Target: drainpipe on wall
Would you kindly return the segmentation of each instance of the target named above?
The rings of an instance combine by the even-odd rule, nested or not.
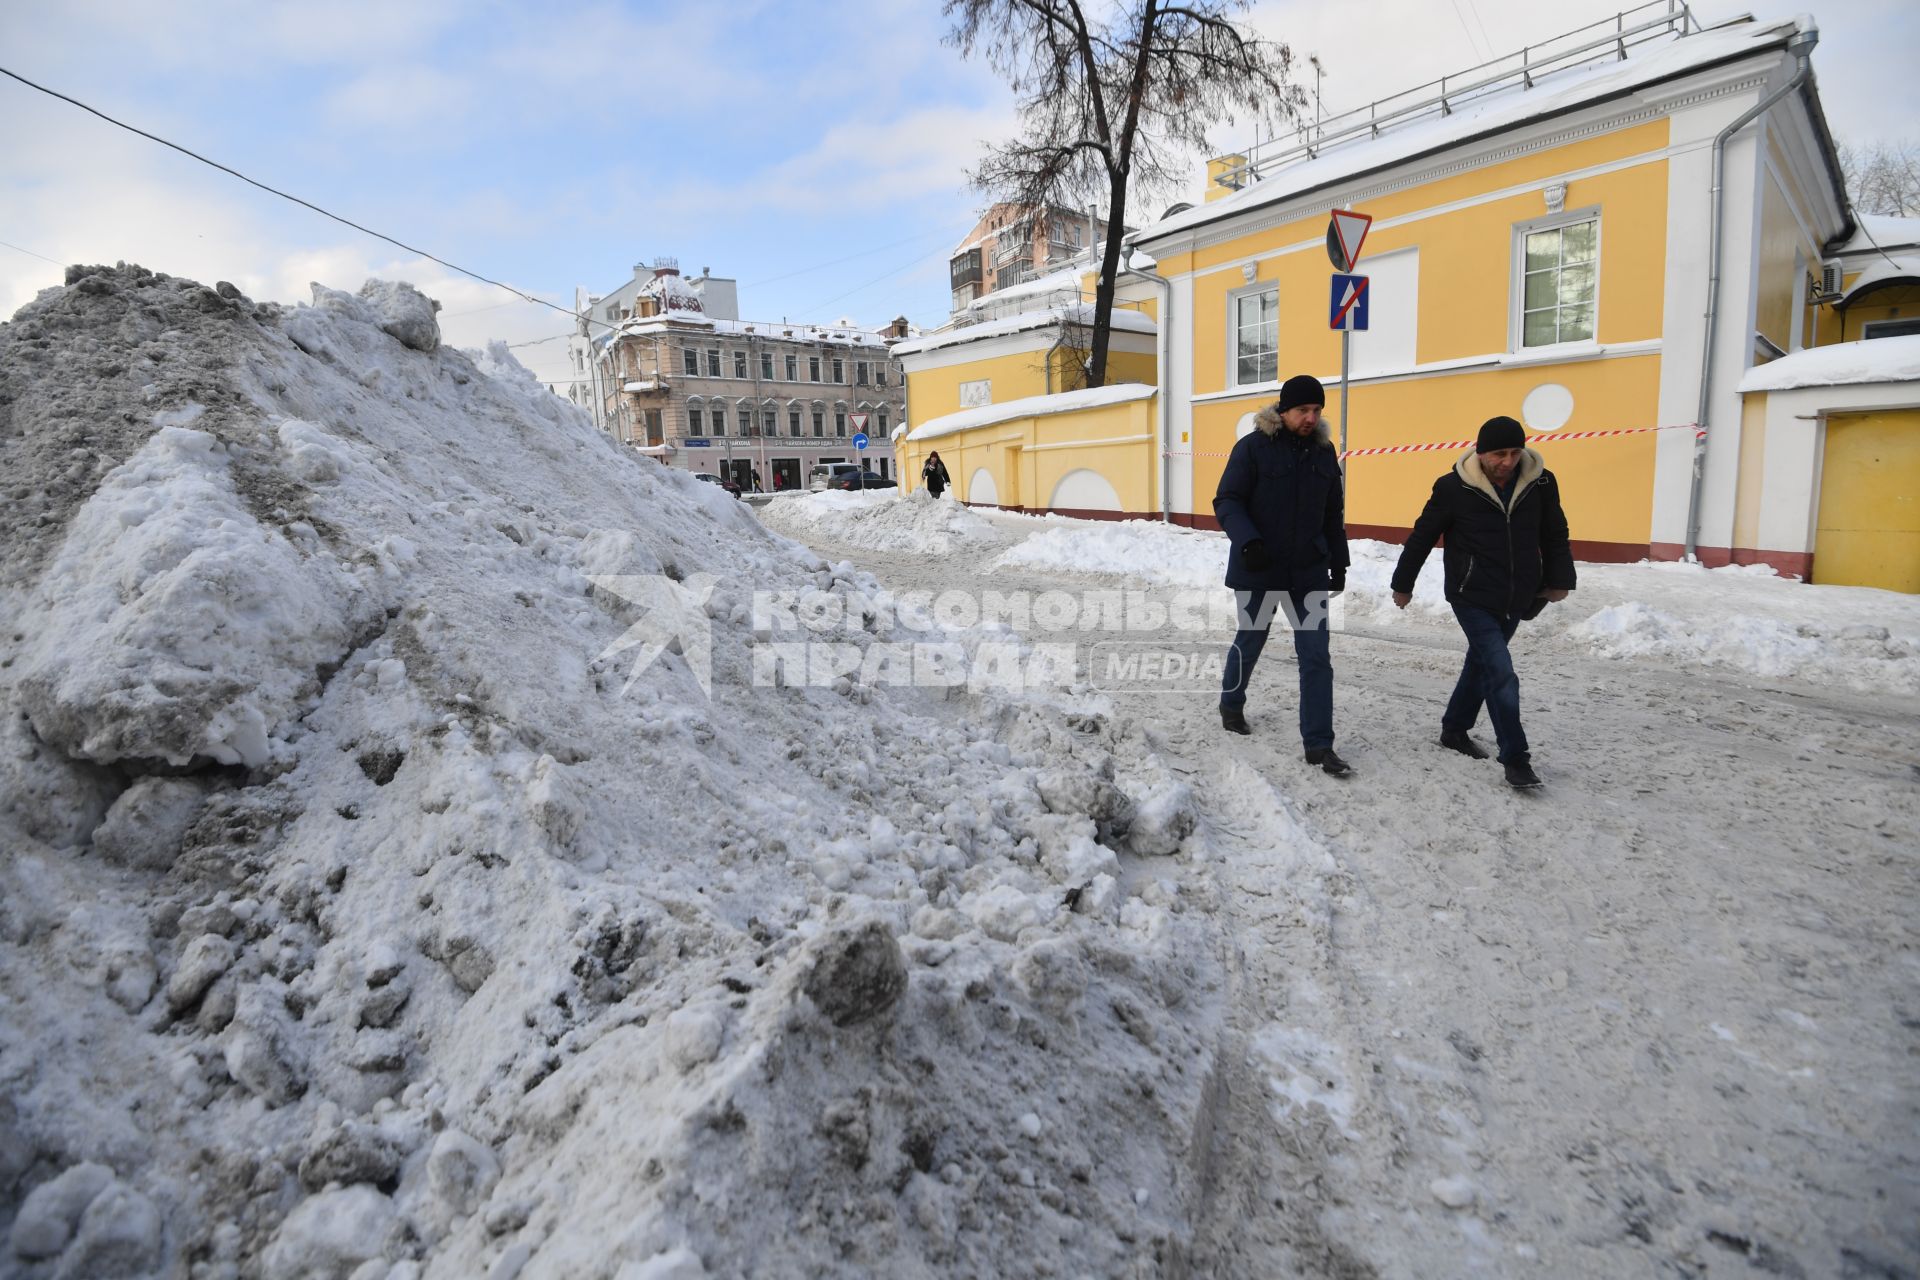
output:
[[[1162,523],[1171,523],[1170,487],[1171,473],[1171,409],[1167,383],[1170,361],[1169,345],[1171,329],[1171,281],[1155,272],[1144,271],[1128,266],[1134,251],[1133,242],[1123,241],[1120,263],[1120,272],[1152,283],[1160,293],[1157,341],[1157,397],[1160,408],[1160,480],[1159,487]]]
[[[1786,48],[1796,59],[1798,65],[1791,79],[1723,129],[1713,143],[1709,254],[1710,272],[1705,319],[1705,332],[1692,473],[1683,559],[1696,560],[1708,438],[1703,433],[1709,416],[1722,250],[1722,207],[1725,147],[1731,136],[1761,116],[1783,98],[1805,86],[1811,76],[1810,53],[1819,41],[1818,28],[1810,27],[1791,36]]]

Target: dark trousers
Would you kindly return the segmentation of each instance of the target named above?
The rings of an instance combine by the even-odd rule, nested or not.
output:
[[[1514,616],[1503,616],[1470,604],[1454,603],[1453,610],[1467,640],[1468,648],[1463,668],[1442,719],[1443,730],[1464,733],[1474,727],[1484,702],[1497,739],[1500,763],[1528,763],[1529,749],[1520,718],[1519,684],[1508,646],[1520,619]]]
[[[1240,627],[1224,661],[1220,707],[1225,710],[1245,705],[1248,684],[1275,620],[1286,626],[1297,620],[1301,625],[1293,628],[1294,648],[1299,670],[1299,723],[1304,748],[1311,750],[1333,746],[1333,678],[1325,595],[1312,602],[1320,606],[1316,615],[1308,613],[1309,596],[1326,591],[1322,586],[1311,591],[1236,591]],[[1271,615],[1261,616],[1271,602]],[[1282,605],[1292,608],[1290,618]]]

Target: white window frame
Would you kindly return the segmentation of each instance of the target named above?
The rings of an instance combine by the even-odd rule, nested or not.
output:
[[[700,353],[698,347],[684,347],[683,352],[683,370],[686,376],[693,377],[699,377],[701,368]]]
[[[1531,355],[1559,350],[1572,351],[1590,351],[1599,345],[1601,287],[1604,251],[1604,222],[1600,205],[1594,205],[1513,225],[1510,259],[1509,353]],[[1591,338],[1529,347],[1525,343],[1525,241],[1529,234],[1590,222],[1594,223],[1594,275],[1593,334]]]
[[[1270,385],[1279,381],[1279,293],[1277,280],[1255,282],[1229,292],[1226,301],[1226,387],[1231,388]],[[1267,293],[1275,294],[1275,376],[1271,379],[1239,382],[1239,307],[1241,300]]]
[[[784,358],[784,371],[786,375],[784,380],[790,382],[799,382],[798,355],[793,353],[787,353]]]
[[[732,353],[733,376],[735,380],[748,380],[750,376],[750,354],[744,349],[735,349]]]

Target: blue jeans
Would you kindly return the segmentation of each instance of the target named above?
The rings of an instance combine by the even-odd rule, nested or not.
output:
[[[1299,669],[1299,723],[1304,748],[1311,750],[1333,746],[1333,675],[1325,596],[1310,602],[1308,597],[1326,589],[1317,587],[1316,591],[1236,591],[1240,626],[1225,659],[1220,705],[1223,710],[1244,707],[1248,683],[1275,620],[1285,624],[1297,619],[1300,625],[1293,628],[1295,654]],[[1271,602],[1271,614],[1261,616]],[[1309,613],[1310,603],[1320,607]],[[1283,606],[1291,606],[1291,619]]]
[[[1464,733],[1474,727],[1484,702],[1494,730],[1501,764],[1529,762],[1529,749],[1520,718],[1519,682],[1508,650],[1520,618],[1500,615],[1473,605],[1456,603],[1451,606],[1467,639],[1468,649],[1462,672],[1442,718],[1442,726],[1445,731]]]

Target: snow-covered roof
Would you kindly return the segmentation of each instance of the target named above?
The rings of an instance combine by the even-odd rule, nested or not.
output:
[[[1849,342],[1803,350],[1748,370],[1738,387],[1741,392],[1775,391],[1806,387],[1920,381],[1920,334]]]
[[[1134,383],[1121,383],[1098,388],[1024,398],[962,411],[933,419],[911,430],[906,437],[912,441],[931,439],[1023,417],[1042,416],[1135,401],[1152,397],[1157,391],[1156,386]]]
[[[1451,112],[1384,127],[1379,135],[1330,144],[1318,154],[1271,171],[1233,195],[1202,204],[1148,226],[1134,240],[1142,244],[1268,206],[1294,200],[1306,193],[1489,134],[1507,131],[1541,117],[1565,111],[1711,66],[1781,47],[1810,17],[1771,23],[1738,23],[1635,47],[1626,59],[1538,75],[1529,89],[1517,83],[1470,100],[1453,100]]]
[[[1091,302],[1081,302],[1027,312],[990,322],[940,330],[916,340],[896,344],[892,351],[896,356],[925,352],[965,343],[1063,324],[1092,325],[1095,307]],[[1155,334],[1159,331],[1153,319],[1139,312],[1115,308],[1111,315],[1111,330]]]
[[[1081,277],[1087,268],[1077,263],[1024,282],[997,289],[970,302],[965,309],[969,312],[978,312],[1009,299],[1043,294],[1059,290],[1079,291]]]
[[[1920,254],[1876,255],[1846,289],[1837,305],[1847,307],[1862,292],[1880,285],[1897,282],[1920,283]]]
[[[690,312],[674,311],[662,315],[634,318],[622,323],[617,330],[618,335],[655,333],[677,327],[691,327],[718,335],[763,337],[781,340],[812,342],[861,348],[885,349],[887,340],[879,333],[856,327],[720,320]]]
[[[1886,250],[1920,248],[1920,219],[1888,215],[1855,214],[1856,228],[1854,235],[1840,248],[1840,254],[1871,253]]]

